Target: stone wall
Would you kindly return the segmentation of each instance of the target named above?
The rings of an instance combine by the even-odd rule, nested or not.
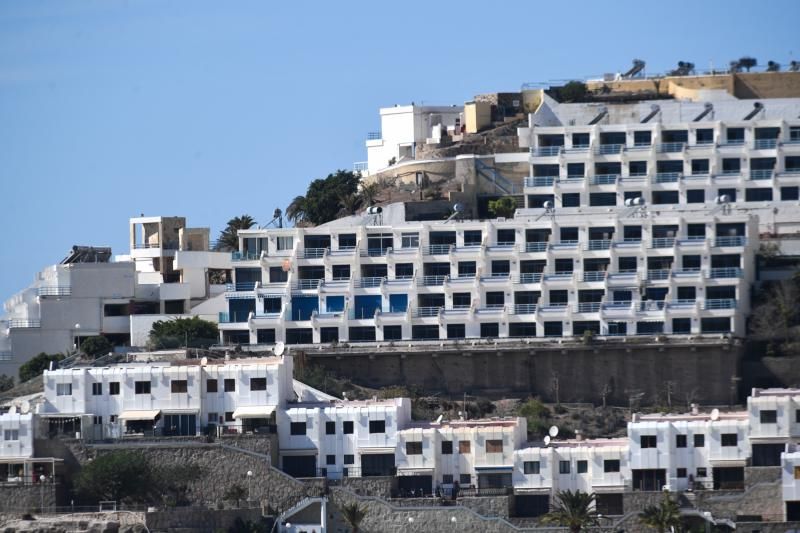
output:
[[[782,466],[770,466],[768,467],[745,467],[744,477],[745,487],[749,487],[763,483],[780,483],[782,474]]]
[[[745,515],[750,516],[760,516],[765,520],[783,520],[784,512],[784,505],[782,499],[782,491],[780,481],[773,483],[760,483],[749,487],[744,491],[698,491],[695,495],[695,506],[698,510],[711,512],[715,518],[727,518],[734,521],[737,516]]]
[[[44,506],[45,509],[53,509],[56,504],[57,485],[51,484],[33,484],[35,485],[0,486],[0,512],[14,512],[23,513],[41,508],[43,496]]]
[[[392,476],[374,477],[344,478],[339,481],[340,485],[359,495],[372,496],[387,499],[391,497],[393,491],[397,490],[397,478]]]
[[[468,508],[485,517],[499,517],[507,519],[512,513],[512,499],[508,496],[480,496],[478,497],[459,497],[456,502],[462,506]]]
[[[800,522],[779,522],[775,523],[763,522],[739,522],[737,525],[737,531],[743,533],[800,533]]]
[[[612,391],[608,401],[611,405],[628,406],[628,391],[637,390],[645,392],[643,404],[664,403],[664,383],[669,380],[677,384],[678,390],[673,391],[674,401],[685,401],[688,395],[700,404],[728,404],[731,400],[731,377],[739,374],[738,368],[743,352],[743,348],[720,340],[717,344],[693,344],[672,342],[640,344],[638,339],[625,343],[599,343],[595,345],[535,343],[523,348],[521,343],[508,346],[466,343],[442,348],[435,346],[416,347],[346,348],[315,350],[306,355],[316,363],[337,374],[348,377],[359,384],[375,388],[402,385],[427,393],[439,393],[453,395],[519,396],[538,395],[545,401],[555,401],[553,390],[553,377],[558,376],[561,402],[602,402],[603,389],[608,385]]]
[[[261,508],[224,510],[216,510],[193,507],[180,507],[164,511],[150,512],[146,513],[146,524],[149,529],[163,531],[175,528],[179,528],[183,530],[190,529],[194,531],[207,531],[212,532],[220,530],[227,530],[233,526],[237,518],[241,518],[245,522],[257,523],[262,520],[262,513]],[[267,528],[271,527],[273,523],[268,523]]]

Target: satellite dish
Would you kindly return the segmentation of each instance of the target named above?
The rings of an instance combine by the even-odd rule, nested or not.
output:
[[[558,427],[554,425],[550,427],[548,431],[550,437],[554,438],[558,435],[559,431]]]
[[[291,268],[291,262],[289,259],[285,259],[282,263],[282,269],[284,272],[288,272]]]
[[[543,203],[543,207],[546,209],[551,209],[555,206],[554,205],[552,201],[546,201]]]
[[[21,414],[26,414],[30,412],[31,408],[30,402],[27,400],[23,400],[21,404],[20,409]]]
[[[11,405],[11,407],[9,409],[8,414],[9,414],[13,415],[17,413],[17,409],[16,405]]]
[[[719,409],[715,408],[711,411],[710,415],[710,419],[713,421],[715,421],[719,419],[720,414]]]
[[[200,362],[201,366],[206,366],[208,363],[208,358],[204,356],[204,357],[201,358]]]
[[[435,422],[437,424],[441,424],[442,420],[443,420],[443,416],[441,413],[437,418]]]
[[[544,437],[544,445],[548,447],[551,441],[551,437],[549,435]]]
[[[633,205],[633,198],[629,198],[624,201],[624,205],[627,207],[632,207]]]
[[[464,210],[464,205],[460,203],[456,203],[455,205],[454,203],[453,209],[455,213],[462,213]]]
[[[715,198],[715,203],[720,204],[726,204],[730,202],[730,198],[726,193]]]
[[[285,350],[285,346],[284,342],[278,341],[275,345],[273,349],[273,353],[277,356],[280,356],[284,354]]]
[[[382,207],[378,206],[372,206],[367,209],[367,214],[372,215],[381,214],[382,212]]]

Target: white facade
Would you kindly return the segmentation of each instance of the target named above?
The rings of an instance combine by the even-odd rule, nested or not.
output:
[[[33,414],[6,413],[0,415],[0,460],[7,461],[17,458],[22,459],[31,459],[34,455],[33,443],[34,437],[34,433]]]
[[[381,129],[379,133],[369,133],[366,142],[368,159],[366,167],[357,164],[356,169],[367,175],[381,170],[395,163],[414,159],[417,144],[425,144],[429,138],[433,142],[439,139],[439,128],[450,130],[451,135],[458,125],[456,134],[460,134],[460,126],[463,122],[463,106],[423,106],[411,104],[411,105],[389,107],[380,109]]]

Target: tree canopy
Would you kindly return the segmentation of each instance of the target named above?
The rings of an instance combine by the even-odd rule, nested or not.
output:
[[[353,211],[358,208],[358,204],[347,198],[359,197],[358,188],[361,177],[359,173],[342,170],[338,170],[323,179],[317,179],[311,182],[305,195],[295,197],[286,210],[286,217],[297,225],[303,224],[316,225],[322,224],[333,220],[340,216],[343,210]]]
[[[43,374],[44,371],[49,368],[50,362],[52,361],[56,362],[62,360],[65,356],[62,354],[46,354],[43,351],[19,367],[19,374],[20,382],[24,382]]]
[[[351,528],[353,533],[359,533],[361,523],[366,516],[367,510],[356,502],[352,502],[352,503],[344,505],[341,509],[342,516],[347,523]]]
[[[96,358],[100,356],[106,355],[113,350],[113,344],[105,337],[101,335],[87,338],[80,343],[80,350],[88,356],[92,358]]]
[[[0,392],[4,392],[13,388],[14,386],[14,379],[12,376],[8,376],[3,373],[0,377]]]
[[[218,338],[218,328],[215,323],[196,317],[178,318],[170,320],[154,322],[150,331],[149,340],[152,347],[157,349],[162,348],[195,347],[205,348],[217,342]]]
[[[552,504],[551,511],[543,519],[543,523],[556,524],[564,527],[568,527],[571,533],[578,533],[585,527],[597,526],[598,522],[597,514],[594,508],[595,495],[578,490],[574,491],[566,490],[557,493]]]
[[[678,503],[668,496],[658,505],[651,505],[645,508],[640,512],[639,516],[642,523],[650,527],[655,529],[660,533],[664,533],[672,528],[679,529],[681,525],[680,509]]]
[[[502,217],[509,218],[513,217],[517,208],[516,198],[510,196],[506,196],[498,199],[489,201],[488,208],[490,214],[495,217]]]
[[[250,215],[244,214],[244,215],[232,218],[227,223],[226,228],[221,231],[216,244],[213,250],[220,251],[239,251],[238,231],[244,229],[249,229],[256,225],[256,221]]]

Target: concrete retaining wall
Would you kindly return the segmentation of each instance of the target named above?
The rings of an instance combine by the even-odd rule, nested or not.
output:
[[[43,500],[45,510],[49,509],[53,509],[56,504],[56,492],[57,486],[52,484],[38,485],[0,486],[0,512],[16,512],[23,513],[40,509]]]
[[[241,518],[245,522],[257,523],[262,520],[261,508],[228,510],[215,510],[192,507],[181,507],[163,511],[146,513],[146,524],[149,529],[163,531],[178,528],[184,530],[189,529],[200,532],[212,532],[220,530],[227,530],[233,526],[237,518]],[[271,527],[271,523],[266,527]]]

